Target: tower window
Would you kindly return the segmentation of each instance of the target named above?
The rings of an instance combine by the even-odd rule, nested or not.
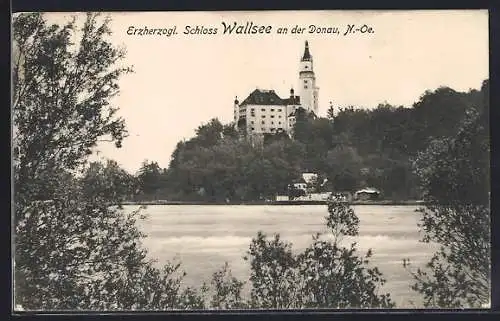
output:
[[[272,118],[274,118],[274,115],[269,116]]]
[[[261,124],[265,124],[265,121],[262,121]]]
[[[262,115],[262,118],[266,118],[266,116],[264,115]]]
[[[251,121],[251,124],[254,124],[254,121]]]
[[[254,128],[253,126],[251,129],[252,131],[256,129]]]
[[[279,109],[278,112],[282,112],[282,109]]]
[[[305,69],[308,69],[308,66],[305,66]]]
[[[271,109],[271,112],[274,112],[274,109]]]
[[[307,84],[307,80],[304,80],[304,83]]]
[[[271,122],[271,124],[274,124],[274,122]]]
[[[263,109],[261,109],[262,112],[266,112],[265,111],[264,107]]]
[[[309,87],[306,85],[305,84],[304,89],[307,89]]]

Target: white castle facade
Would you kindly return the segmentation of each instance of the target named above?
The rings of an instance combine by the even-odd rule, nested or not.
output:
[[[318,112],[318,95],[319,89],[316,85],[316,79],[313,66],[313,58],[310,52],[308,43],[306,40],[305,45],[304,53],[300,61],[299,76],[299,95],[295,95],[294,88],[291,89],[289,97],[285,98],[281,98],[274,90],[267,90],[257,89],[250,93],[247,98],[240,103],[236,97],[234,103],[234,119],[237,130],[253,136],[260,136],[264,134],[272,134],[281,132],[285,132],[291,135],[296,119],[296,112],[298,108],[302,108],[316,116]]]

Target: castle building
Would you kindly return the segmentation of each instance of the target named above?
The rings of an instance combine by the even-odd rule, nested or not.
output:
[[[237,130],[253,136],[258,135],[279,133],[284,132],[291,135],[296,121],[295,113],[298,108],[302,108],[307,111],[316,115],[318,111],[318,93],[319,89],[316,85],[316,79],[313,67],[313,58],[310,52],[308,43],[306,40],[304,52],[300,61],[299,76],[299,95],[295,95],[294,89],[292,88],[287,98],[282,98],[273,90],[256,89],[248,95],[248,97],[240,103],[236,96],[234,103],[234,119]]]

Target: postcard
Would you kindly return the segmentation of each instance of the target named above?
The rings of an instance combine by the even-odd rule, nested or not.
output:
[[[13,307],[15,311],[131,311],[220,310],[485,308],[490,306],[491,288],[489,134],[489,69],[488,14],[487,10],[339,11],[277,11],[14,13],[12,23],[12,54],[13,264]]]

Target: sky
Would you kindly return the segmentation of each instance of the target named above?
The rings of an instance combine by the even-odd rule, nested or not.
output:
[[[255,89],[273,89],[282,97],[287,97],[291,87],[297,88],[299,63],[307,39],[314,62],[314,69],[319,90],[319,115],[324,116],[331,100],[335,107],[355,106],[359,108],[373,108],[382,103],[410,107],[425,91],[447,86],[459,91],[480,88],[482,81],[488,77],[488,14],[486,10],[446,11],[295,11],[245,12],[147,12],[109,13],[113,33],[110,38],[113,44],[126,48],[127,55],[122,64],[132,66],[135,72],[120,79],[121,94],[112,100],[112,104],[120,109],[118,115],[124,118],[130,135],[119,150],[112,144],[103,143],[97,147],[93,159],[113,159],[131,173],[136,173],[144,160],[157,161],[165,169],[178,141],[191,138],[198,126],[216,117],[224,123],[232,121],[234,100],[236,96],[242,101]],[[222,22],[243,24],[249,22],[261,26],[271,26],[271,34],[223,34]],[[178,35],[127,35],[129,27],[155,29],[175,27]],[[185,26],[217,28],[217,35],[184,35]],[[340,34],[308,33],[310,24],[319,27],[338,27]],[[355,24],[355,29],[365,25],[372,28],[373,33],[351,33],[343,35],[349,24]],[[47,19],[57,21],[65,20],[68,13],[49,13]],[[290,33],[295,25],[306,28],[303,34]],[[277,34],[278,27],[288,27],[288,34]]]

